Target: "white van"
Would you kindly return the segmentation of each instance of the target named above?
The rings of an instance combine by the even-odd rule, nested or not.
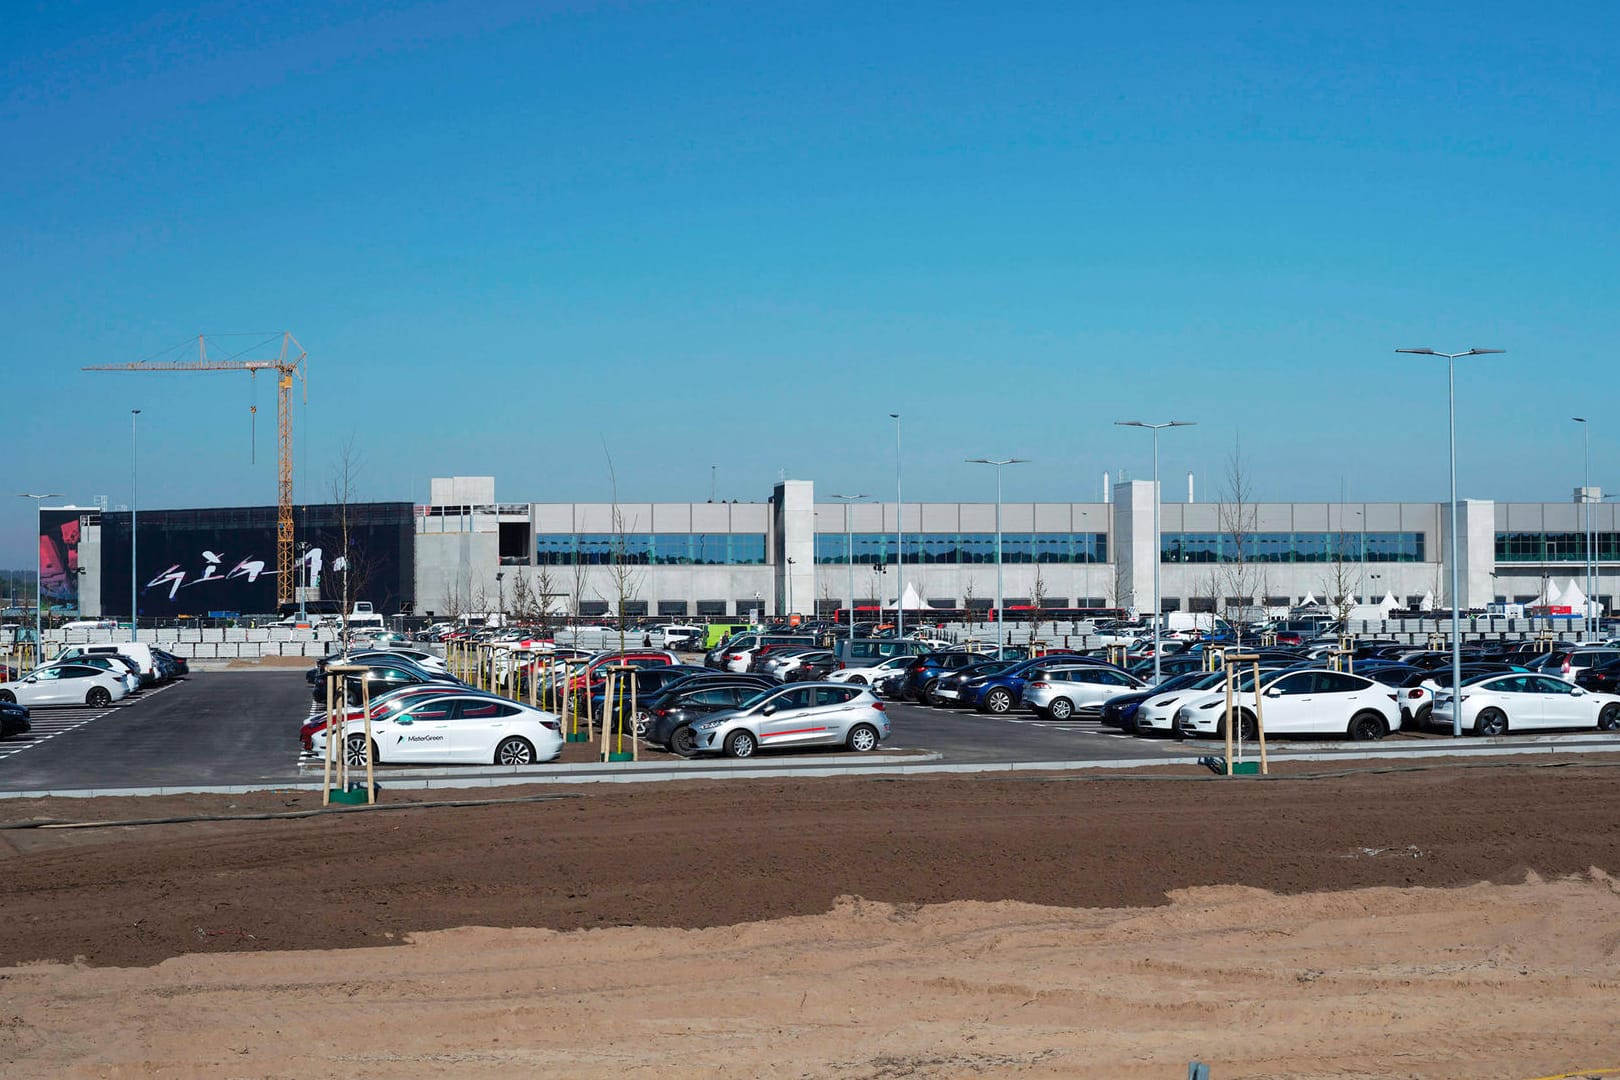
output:
[[[81,619],[67,622],[62,625],[61,630],[113,630],[118,629],[119,625],[116,620],[108,619]]]
[[[142,642],[122,642],[68,647],[55,658],[59,661],[73,659],[80,656],[100,656],[123,655],[134,661],[140,669],[142,685],[151,685],[157,681],[157,670],[152,648],[149,644]]]
[[[661,648],[671,649],[681,646],[692,648],[702,643],[707,629],[701,626],[688,624],[669,624],[661,627],[662,640]]]

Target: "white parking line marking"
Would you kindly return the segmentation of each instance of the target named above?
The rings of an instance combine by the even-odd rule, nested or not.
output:
[[[0,742],[0,763],[30,748],[39,746],[53,738],[75,730],[113,713],[132,708],[177,684],[172,682],[163,686],[143,691],[139,699],[126,698],[98,712],[87,706],[38,706],[30,709],[31,731],[25,734],[12,736]]]

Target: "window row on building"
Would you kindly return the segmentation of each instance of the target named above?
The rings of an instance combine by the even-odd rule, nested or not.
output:
[[[1527,562],[1584,562],[1587,556],[1585,538],[1582,532],[1497,532],[1495,536],[1495,558],[1498,563]],[[1601,532],[1595,535],[1595,549],[1600,562],[1620,561],[1620,533]]]
[[[764,534],[728,533],[624,533],[584,533],[580,534],[540,534],[536,540],[537,563],[541,565],[609,565],[617,563],[632,565],[763,565],[766,561],[766,538]]]
[[[1108,562],[1107,533],[1003,533],[1001,539],[1003,564],[1091,564]],[[904,537],[904,561],[909,564],[957,565],[994,564],[996,560],[996,533],[931,533],[909,534]],[[850,561],[851,540],[853,544],[853,562],[863,564],[892,563],[896,537],[890,533],[818,533],[815,538],[815,562],[822,564],[844,564]]]
[[[1266,563],[1324,563],[1337,561],[1382,563],[1425,562],[1425,538],[1421,532],[1258,532],[1235,536],[1231,533],[1166,533],[1162,535],[1161,558],[1164,563],[1232,563],[1240,561]]]

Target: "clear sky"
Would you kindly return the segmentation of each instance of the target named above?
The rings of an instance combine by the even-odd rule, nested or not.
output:
[[[895,411],[903,413],[907,499],[991,499],[992,475],[964,457],[1031,457],[1005,475],[1007,499],[1097,499],[1101,472],[1150,475],[1150,439],[1114,419],[1197,420],[1163,439],[1168,496],[1191,468],[1212,496],[1238,433],[1257,498],[1438,500],[1446,495],[1445,362],[1395,356],[1396,346],[1509,349],[1459,368],[1459,479],[1464,496],[1564,501],[1581,477],[1579,414],[1594,416],[1592,479],[1620,491],[1614,428],[1620,8],[1612,4],[984,3],[215,3],[195,7],[41,2],[11,4],[0,50],[0,189],[8,488],[129,501],[129,408],[140,415],[140,506],[272,504],[275,490],[273,385],[259,378],[257,462],[250,461],[248,377],[82,374],[82,364],[141,360],[199,333],[291,329],[309,350],[309,401],[297,409],[299,498],[320,499],[346,441],[360,448],[362,497],[424,500],[431,475],[494,474],[503,501],[607,500],[610,445],[621,499],[703,500],[716,463],[721,498],[763,499],[779,473],[893,498]],[[32,504],[9,496],[0,507],[0,566],[31,564]]]

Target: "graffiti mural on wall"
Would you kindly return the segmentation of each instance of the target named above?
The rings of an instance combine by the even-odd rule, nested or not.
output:
[[[140,516],[138,594],[143,618],[217,612],[260,613],[276,611],[277,583],[274,507],[191,511],[154,511]],[[410,504],[358,504],[350,507],[349,559],[344,560],[341,527],[335,506],[300,506],[297,532],[300,548],[294,567],[297,584],[309,590],[312,610],[335,610],[342,595],[341,575],[348,569],[352,596],[392,612],[413,593],[414,527]],[[127,613],[130,565],[127,516],[115,513],[102,516],[103,606],[105,613]]]
[[[43,510],[40,515],[39,563],[41,602],[45,610],[76,614],[79,610],[79,548],[81,537],[81,510]]]

